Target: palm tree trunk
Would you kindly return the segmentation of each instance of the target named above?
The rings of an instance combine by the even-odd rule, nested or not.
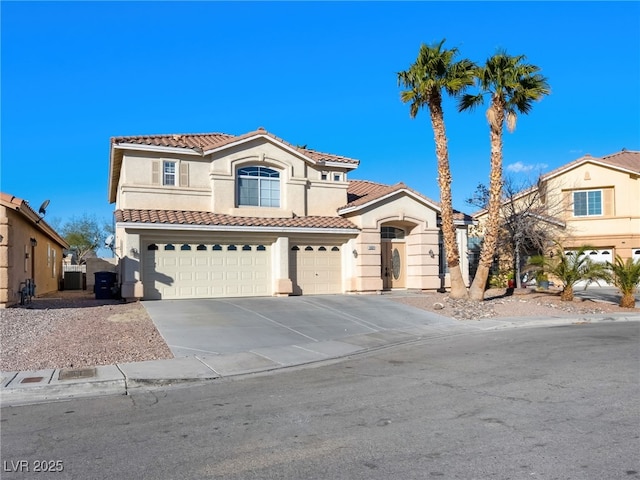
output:
[[[438,164],[438,181],[440,190],[441,224],[445,254],[450,276],[451,286],[450,297],[457,299],[468,297],[467,289],[461,272],[459,251],[456,239],[456,231],[453,219],[453,213],[451,187],[451,175],[448,154],[447,140],[444,122],[444,116],[439,98],[431,100],[429,107],[436,149],[436,153]]]
[[[478,301],[483,301],[489,272],[493,261],[496,248],[500,224],[500,212],[502,188],[502,138],[504,119],[504,107],[498,96],[494,97],[490,110],[490,133],[491,150],[488,217],[486,223],[478,268],[470,289],[470,299]]]
[[[627,292],[629,293],[624,293],[621,299],[620,303],[620,307],[627,308],[635,308],[635,305],[636,301],[633,292]]]
[[[571,286],[566,286],[561,293],[560,297],[562,302],[563,301],[573,301],[574,297],[573,287]]]

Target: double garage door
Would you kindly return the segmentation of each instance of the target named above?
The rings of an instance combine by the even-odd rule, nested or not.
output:
[[[270,244],[246,243],[151,243],[144,246],[143,269],[144,299],[214,298],[219,297],[271,296],[272,292],[272,248]],[[341,247],[336,245],[322,245],[291,242],[289,256],[289,272],[295,295],[331,294],[342,292]]]
[[[271,295],[271,248],[269,244],[193,243],[153,243],[146,246],[143,262],[144,299],[167,299],[260,296]]]

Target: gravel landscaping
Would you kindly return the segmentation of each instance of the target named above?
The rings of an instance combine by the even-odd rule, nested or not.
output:
[[[84,291],[66,291],[35,299],[27,306],[17,306],[0,310],[0,371],[20,371],[50,368],[77,368],[149,360],[174,358],[170,350],[140,303],[126,303],[116,300],[96,300],[92,293]],[[484,318],[509,317],[563,316],[568,317],[589,314],[623,313],[637,312],[637,309],[623,309],[613,304],[579,300],[561,303],[558,292],[534,292],[523,295],[505,296],[505,289],[488,291],[484,303],[448,299],[447,294],[425,293],[390,294],[390,299],[463,321],[472,321]]]

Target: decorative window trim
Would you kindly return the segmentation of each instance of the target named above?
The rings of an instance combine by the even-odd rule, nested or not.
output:
[[[189,187],[189,164],[185,161],[174,159],[161,159],[152,161],[152,179],[151,183],[154,185],[160,185],[168,187]],[[168,172],[166,168],[170,165],[173,165],[173,172]]]
[[[236,203],[238,207],[261,207],[280,208],[281,200],[281,171],[267,166],[253,165],[247,165],[236,169],[236,183],[237,199]]]
[[[572,201],[573,217],[578,218],[595,217],[599,217],[603,216],[604,208],[604,195],[602,189],[591,189],[587,190],[578,190],[572,192]],[[579,201],[575,197],[584,195],[584,199]],[[598,199],[593,198],[592,194],[598,193]],[[580,208],[580,212],[576,213],[576,207]],[[584,206],[584,214],[582,208],[583,204]]]

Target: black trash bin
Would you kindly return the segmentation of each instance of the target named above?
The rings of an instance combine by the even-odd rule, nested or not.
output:
[[[104,272],[95,272],[95,282],[94,291],[96,299],[110,299],[114,298],[114,287],[116,283],[116,273],[103,271]]]

